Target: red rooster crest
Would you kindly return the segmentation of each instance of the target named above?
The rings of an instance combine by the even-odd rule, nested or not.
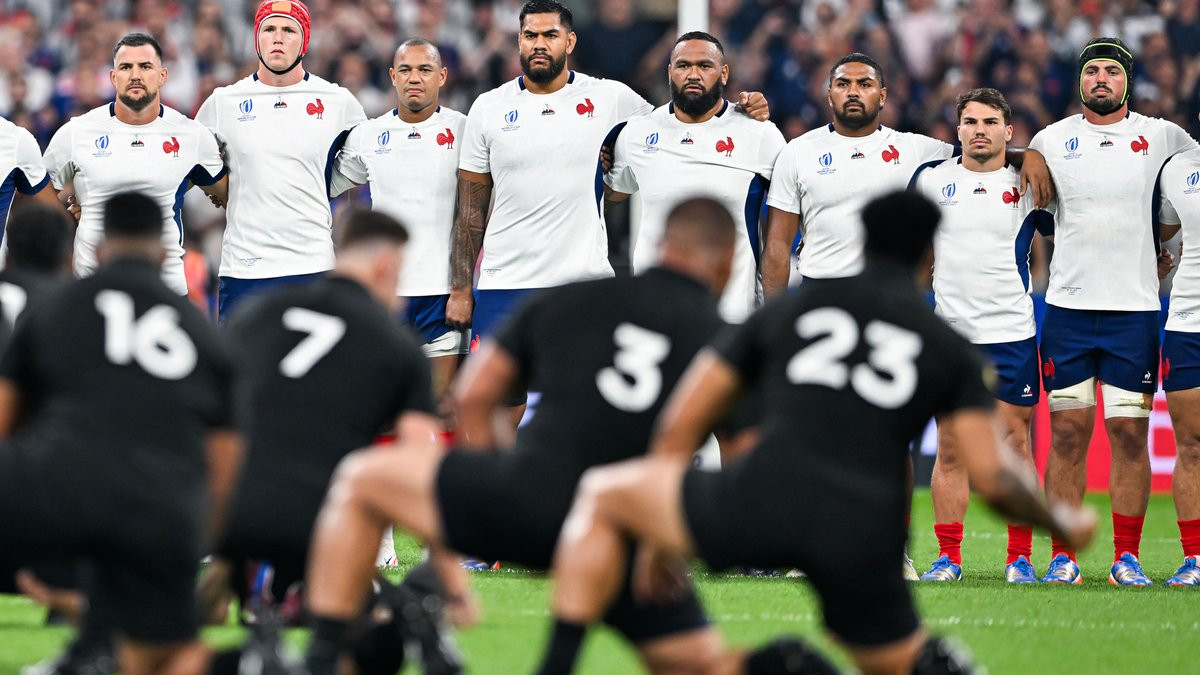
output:
[[[590,100],[590,98],[585,98],[584,103],[577,104],[576,110],[579,115],[585,115],[590,118],[593,117],[595,106]]]
[[[720,153],[724,153],[728,158],[731,154],[735,147],[731,137],[727,137],[723,140],[718,140],[716,144],[716,151]]]
[[[171,154],[175,157],[177,157],[181,146],[177,139],[173,136],[170,141],[164,141],[162,146],[164,153]]]
[[[1148,155],[1148,150],[1149,144],[1143,135],[1139,135],[1138,140],[1131,142],[1131,150],[1136,153],[1139,152],[1144,155]]]
[[[1161,370],[1162,374],[1162,379],[1165,380],[1169,378],[1170,374],[1171,366],[1169,358],[1164,358],[1162,364]]]
[[[1047,358],[1043,365],[1043,375],[1048,378],[1055,379],[1055,366],[1052,358]]]
[[[453,145],[455,138],[450,128],[446,128],[444,133],[438,133],[436,139],[437,144],[440,146],[445,146],[449,149],[453,149]]]
[[[882,158],[885,163],[890,162],[895,164],[899,163],[900,152],[893,145],[889,144],[888,148],[882,152]]]
[[[1003,204],[1012,204],[1016,208],[1020,198],[1018,189],[1014,187],[1011,191],[1006,191],[1002,193]]]
[[[320,98],[317,98],[314,103],[307,104],[306,109],[307,114],[311,116],[315,115],[319,119],[323,119],[323,113],[325,109]]]

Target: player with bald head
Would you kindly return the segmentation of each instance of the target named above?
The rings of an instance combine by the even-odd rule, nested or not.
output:
[[[409,443],[393,456],[359,451],[342,463],[317,523],[307,585],[310,610],[318,620],[313,649],[338,652],[346,622],[356,615],[370,584],[373,549],[381,530],[391,521],[429,543],[486,560],[502,560],[542,569],[549,567],[557,538],[581,474],[590,467],[642,455],[663,402],[694,355],[721,327],[716,300],[730,276],[737,233],[732,216],[718,201],[698,197],[676,207],[668,217],[659,247],[659,264],[639,276],[580,282],[545,291],[523,303],[506,327],[469,359],[455,391],[459,420],[458,449],[449,453],[429,444]],[[720,644],[691,592],[672,602],[651,608],[635,606],[629,588],[604,620],[634,642],[650,669],[696,672],[694,657],[720,650]],[[521,430],[516,441],[498,437],[493,421],[513,387],[527,383],[543,393],[537,413]],[[468,597],[447,597],[450,608],[470,609]],[[311,659],[313,675],[333,671]]]

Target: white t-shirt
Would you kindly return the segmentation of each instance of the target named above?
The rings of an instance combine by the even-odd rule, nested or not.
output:
[[[1172,155],[1197,145],[1184,130],[1173,123],[1133,112],[1115,124],[1097,126],[1088,122],[1079,114],[1054,123],[1036,134],[1029,146],[1044,154],[1056,187],[1057,201],[1054,254],[1051,261],[1047,303],[1060,307],[1085,310],[1158,311],[1159,307],[1155,233],[1152,226],[1153,192],[1160,169]]]
[[[786,142],[774,123],[757,121],[736,112],[727,101],[719,114],[702,123],[688,124],[675,117],[671,103],[626,123],[614,146],[614,165],[606,180],[615,191],[631,194],[638,193],[642,196],[641,218],[632,252],[633,271],[640,272],[658,263],[657,246],[662,237],[668,214],[677,203],[691,196],[703,195],[720,201],[730,212],[741,233],[736,241],[733,272],[721,298],[720,308],[725,321],[742,322],[758,305],[757,259],[761,248],[759,219],[776,158]]]
[[[1193,149],[1176,155],[1168,161],[1161,173],[1159,184],[1161,199],[1158,221],[1163,224],[1182,225],[1183,254],[1173,280],[1166,325],[1167,330],[1186,332],[1200,332],[1200,233],[1200,150]]]
[[[793,139],[779,155],[767,202],[769,206],[799,215],[804,245],[799,258],[798,273],[808,278],[835,278],[851,276],[860,272],[863,265],[863,231],[860,211],[867,202],[888,192],[905,189],[916,169],[926,162],[950,158],[955,152],[954,146],[922,135],[896,131],[882,126],[866,137],[846,137],[836,132],[831,124]]]
[[[7,223],[8,218],[15,191],[28,195],[35,194],[45,187],[50,181],[44,166],[40,149],[36,141],[30,132],[4,118],[0,118],[0,179],[0,223]],[[4,267],[6,240],[0,243],[0,270]]]
[[[226,174],[214,135],[203,126],[169,107],[161,106],[158,118],[145,125],[127,125],[116,118],[114,103],[92,110],[67,122],[53,136],[44,155],[44,164],[55,188],[61,191],[67,183],[73,183],[81,211],[74,244],[74,268],[76,276],[89,276],[97,267],[95,250],[103,235],[104,204],[114,195],[128,191],[142,192],[157,201],[164,214],[162,241],[167,253],[162,266],[163,281],[174,291],[182,295],[188,293],[183,265],[183,228],[181,212],[184,195],[191,184],[212,185]]]
[[[410,236],[397,292],[402,297],[446,295],[450,290],[450,267],[451,233],[455,212],[459,154],[466,117],[457,111],[440,107],[427,120],[415,125],[404,122],[395,110],[356,126],[335,159],[330,194],[334,197],[354,185],[371,184],[372,208],[398,219],[406,226]]]
[[[480,96],[471,107],[464,132],[459,169],[491,175],[494,184],[492,209],[484,237],[479,289],[517,289],[550,287],[581,279],[609,276],[613,273],[607,257],[607,237],[602,212],[603,187],[599,164],[599,149],[616,124],[651,111],[651,106],[625,84],[571,72],[567,85],[554,93],[542,95],[529,93],[520,77]]]
[[[309,73],[297,84],[281,87],[265,85],[254,74],[229,86],[217,88],[199,109],[196,119],[214,132],[226,153],[230,172],[229,195],[219,275],[243,279],[259,279],[316,273],[333,268],[332,218],[328,197],[327,177],[343,131],[366,120],[362,107],[348,90]]]
[[[992,172],[975,172],[964,167],[961,159],[943,160],[923,167],[913,176],[912,189],[938,204],[942,218],[934,240],[935,256],[933,279],[937,313],[969,341],[980,345],[1019,341],[1034,336],[1036,331],[1029,281],[1029,253],[1038,219],[1051,220],[1049,212],[1033,210],[1032,191],[1019,195],[1019,172],[1009,165]]]

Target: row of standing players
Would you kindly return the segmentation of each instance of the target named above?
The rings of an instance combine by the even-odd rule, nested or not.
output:
[[[459,222],[455,226],[456,240],[465,239],[466,243],[456,253],[466,252],[465,258],[474,261],[471,253],[476,252],[485,236],[489,245],[484,255],[478,296],[479,306],[475,307],[474,318],[477,325],[481,323],[480,318],[504,312],[487,311],[489,307],[501,306],[510,301],[515,294],[510,291],[517,290],[506,285],[513,283],[535,283],[520,275],[529,273],[529,269],[521,269],[520,261],[525,258],[538,258],[530,255],[518,256],[515,249],[507,249],[499,239],[499,234],[506,231],[511,235],[513,229],[521,229],[518,217],[505,220],[501,202],[509,208],[509,213],[524,210],[527,221],[533,203],[532,210],[539,214],[556,211],[555,204],[545,204],[546,200],[553,200],[557,196],[547,193],[540,183],[523,180],[528,177],[520,175],[522,170],[533,170],[548,171],[545,159],[556,154],[564,155],[568,154],[561,137],[551,138],[548,142],[554,149],[538,155],[538,163],[514,157],[514,150],[533,153],[537,150],[531,147],[531,141],[548,138],[544,128],[539,128],[538,124],[559,119],[560,114],[574,120],[593,119],[598,111],[602,111],[607,107],[599,95],[593,97],[579,91],[583,86],[576,88],[576,84],[597,86],[598,81],[588,82],[586,77],[563,70],[565,55],[573,42],[573,35],[569,30],[569,15],[552,9],[545,12],[532,12],[522,19],[522,48],[523,60],[526,70],[526,77],[508,86],[513,97],[523,101],[527,99],[537,103],[531,109],[522,111],[519,107],[514,107],[507,112],[503,110],[514,104],[498,94],[492,98],[503,100],[487,101],[494,104],[497,131],[491,124],[483,124],[488,128],[482,130],[484,139],[482,153],[484,159],[479,159],[479,147],[475,148],[476,161],[473,165],[464,164],[461,158],[458,163],[464,170],[460,175],[465,177],[466,187],[459,187]],[[788,230],[788,213],[792,213],[790,230],[794,231],[800,222],[804,224],[805,244],[801,251],[800,270],[808,277],[816,278],[837,276],[855,271],[861,263],[862,256],[854,250],[861,247],[861,237],[855,233],[853,225],[844,229],[851,231],[839,238],[835,229],[823,226],[825,219],[837,209],[855,200],[846,198],[846,194],[833,195],[827,206],[831,207],[823,218],[821,205],[822,187],[817,183],[824,177],[831,187],[835,185],[838,190],[859,190],[854,197],[859,199],[864,192],[856,181],[845,181],[847,174],[852,175],[861,166],[862,170],[878,175],[881,164],[885,169],[908,164],[915,155],[918,159],[945,157],[951,153],[948,146],[933,149],[933,145],[944,146],[928,140],[877,128],[874,123],[874,116],[886,98],[886,90],[883,86],[882,75],[869,59],[853,58],[837,66],[830,80],[830,97],[835,115],[835,122],[824,134],[824,145],[818,145],[815,149],[824,152],[812,152],[812,159],[804,164],[812,163],[813,167],[799,166],[801,160],[811,150],[803,145],[806,140],[810,143],[822,140],[807,136],[797,140],[782,153],[779,162],[775,162],[781,169],[780,174],[775,176],[774,186],[779,188],[778,199],[773,189],[768,202],[774,209],[767,225],[762,265],[763,281],[768,290],[778,287],[778,262],[788,258],[778,255],[781,242],[785,244],[784,249],[790,252],[792,235]],[[614,163],[614,169],[607,177],[617,192],[640,190],[647,202],[665,201],[662,190],[656,188],[654,169],[649,165],[638,167],[638,161],[658,161],[672,155],[677,161],[669,164],[665,171],[671,178],[669,185],[673,190],[670,197],[673,201],[685,192],[684,185],[689,179],[697,182],[696,190],[709,189],[715,185],[736,184],[721,173],[713,174],[684,172],[685,164],[679,161],[679,153],[695,148],[719,157],[733,158],[735,154],[740,157],[747,146],[740,127],[728,126],[716,132],[715,139],[698,135],[703,131],[710,131],[728,118],[731,124],[739,123],[746,128],[755,128],[743,122],[721,103],[721,95],[711,96],[727,76],[727,71],[721,66],[719,43],[700,37],[683,41],[676,48],[669,71],[677,99],[672,105],[660,110],[662,114],[656,121],[652,115],[630,121],[650,125],[645,130],[649,132],[643,135],[640,127],[627,127],[616,140]],[[1120,97],[1121,106],[1102,114],[1087,108],[1101,117],[1099,125],[1091,124],[1091,126],[1112,126],[1101,131],[1109,134],[1098,132],[1080,122],[1074,125],[1097,135],[1095,146],[1102,149],[1114,147],[1114,140],[1107,136],[1113,136],[1116,140],[1115,148],[1129,145],[1135,156],[1148,156],[1158,152],[1161,160],[1190,142],[1181,140],[1170,126],[1155,120],[1147,120],[1133,114],[1125,115],[1124,94],[1122,90]],[[1043,370],[1047,372],[1047,384],[1066,383],[1068,378],[1075,377],[1075,371],[1091,368],[1108,384],[1120,384],[1125,373],[1121,372],[1124,364],[1111,362],[1124,357],[1125,347],[1113,348],[1107,344],[1084,345],[1072,344],[1065,346],[1066,357],[1058,357],[1056,366],[1054,354],[1048,356]],[[307,21],[291,15],[299,13],[299,3],[289,3],[287,16],[272,17],[269,13],[255,22],[258,27],[260,52],[264,50],[264,38],[271,47],[272,32],[278,33],[274,37],[286,45],[288,21],[293,21],[301,30],[291,31],[298,42],[307,40]],[[1069,236],[1070,229],[1066,229],[1071,222],[1067,215],[1072,212],[1063,198],[1063,184],[1069,174],[1065,168],[1062,173],[1054,172],[1060,191],[1060,196],[1057,213],[1059,222],[1059,248],[1056,252],[1056,265],[1051,274],[1062,270],[1059,276],[1086,274],[1086,270],[1074,269],[1065,263],[1058,266],[1057,260],[1064,255],[1062,241],[1064,236]],[[546,231],[536,230],[534,236],[539,243],[546,242],[544,246],[534,247],[533,253],[553,251],[552,261],[534,260],[538,270],[552,271],[567,262],[571,256],[562,254],[550,235],[562,232],[564,228],[550,224],[546,225]],[[1120,58],[1123,48],[1113,41],[1101,41],[1100,44],[1116,45],[1105,54],[1114,58],[1109,60],[1118,66],[1116,74],[1104,72],[1099,68],[1093,68],[1094,72],[1090,76],[1105,79],[1104,87],[1092,87],[1093,99],[1101,100],[1112,97],[1113,88],[1107,77],[1119,75],[1121,89],[1123,90],[1126,71],[1125,64]],[[386,146],[390,144],[391,136],[383,133],[373,134],[369,126],[363,125],[359,140],[365,135],[369,147],[357,153],[368,179],[372,176],[369,160],[390,154]],[[1094,299],[1098,295],[1102,296],[1111,295],[1109,288],[1097,287],[1097,281],[1112,282],[1107,276],[1104,280],[1083,280],[1093,282],[1090,288],[1087,283],[1072,284],[1073,279],[1067,278],[1061,294],[1064,300],[1057,303],[1067,310],[1076,309],[1071,301],[1064,298],[1080,295]],[[427,69],[410,64],[408,68],[409,82],[397,84],[402,103],[406,101],[404,96],[411,98],[421,94],[428,98],[429,87],[420,83],[422,70],[432,70],[435,80],[444,76],[440,68]],[[114,142],[106,135],[102,144],[99,138],[93,140],[86,132],[80,135],[90,156],[101,159],[107,157],[108,147],[122,150],[126,145],[122,142]],[[1068,407],[1057,407],[1054,418],[1062,420],[1083,413],[1073,413],[1069,410],[1090,410],[1086,396],[1073,391],[1071,396],[1062,397]],[[226,299],[237,296],[237,282],[246,280],[226,273],[225,264],[231,253],[242,253],[232,244],[228,244],[222,264],[222,296]],[[1119,253],[1127,254],[1129,241],[1121,248],[1105,244],[1112,242],[1095,241],[1096,237],[1091,240],[1078,241],[1073,247],[1082,251],[1079,257],[1087,257],[1092,251],[1088,246],[1100,249],[1109,256]],[[748,185],[738,196],[742,201],[736,205],[743,207],[730,209],[736,216],[745,212],[745,196],[753,194],[754,184],[762,185],[758,178],[769,178],[774,167],[770,166],[754,173],[755,178],[744,181],[741,185]],[[324,102],[318,97],[304,105],[303,99],[298,106],[293,100],[293,106],[299,110],[303,105],[304,115],[318,120],[331,111],[332,107],[326,105],[333,98],[329,98]],[[1062,143],[1067,152],[1063,160],[1076,159],[1089,152],[1088,145],[1092,139],[1085,137],[1081,145],[1080,137],[1076,135]],[[229,110],[225,114],[235,114],[237,123],[244,123],[247,127],[255,121],[253,98],[243,100],[237,107],[237,111]],[[437,144],[437,148],[447,153],[454,149],[455,130],[448,125],[444,130],[436,133],[426,130]],[[452,323],[463,321],[462,305],[471,303],[470,295],[463,296],[464,286],[458,285],[458,301],[455,306],[455,292],[451,293],[452,308],[447,317]],[[398,127],[396,137],[407,130],[407,140],[413,141],[422,139],[421,128],[400,122],[402,105],[392,114]],[[1053,454],[1064,456],[1059,459],[1068,463],[1070,471],[1063,471],[1064,476],[1069,479],[1077,477],[1074,469],[1081,465],[1078,460],[1071,462],[1073,448],[1067,447]],[[286,49],[266,49],[262,65],[274,75],[280,75],[269,67],[269,60],[277,58],[286,61],[290,56]],[[706,160],[693,158],[692,162],[706,169],[718,170],[722,168],[735,172],[747,173],[751,170],[745,165],[738,167],[714,167],[713,156]],[[565,265],[577,276],[590,276],[593,271],[587,260],[576,259],[576,263]],[[953,189],[941,190],[952,187],[954,182],[938,187],[940,201],[945,201],[947,207],[956,206]],[[173,136],[163,142],[163,158],[179,153],[179,137]],[[405,69],[400,61],[400,54],[415,51],[423,52],[427,62],[436,52],[426,46],[419,50],[403,49],[398,53],[396,72],[403,73]],[[492,191],[488,186],[494,172],[496,180],[495,195],[496,205],[489,220],[484,218]],[[1130,413],[1130,425],[1136,429],[1138,417],[1137,408],[1145,409],[1144,398],[1140,407],[1136,401],[1127,406],[1128,410],[1117,410]],[[264,263],[264,258],[249,255],[236,260],[243,265],[242,270]],[[274,92],[277,99],[272,106],[273,111],[287,111],[288,107],[282,91]],[[351,146],[335,157],[337,163],[349,164],[355,161]],[[137,93],[146,91],[145,80],[138,80],[139,86],[126,87],[125,92],[130,98],[136,98]],[[1130,287],[1144,289],[1145,285],[1142,272],[1145,267],[1142,260],[1135,268],[1138,283]],[[109,117],[118,118],[125,102],[119,98],[108,111]],[[456,134],[468,142],[467,148],[473,146],[468,141],[478,135],[470,132],[470,120],[466,120],[465,133]],[[646,257],[652,249],[648,246],[635,246],[635,260],[639,253]],[[128,146],[132,149],[144,147],[144,143],[136,134]],[[994,198],[1002,199],[1010,192],[1006,186],[992,193]],[[306,76],[296,69],[296,62],[283,73],[300,74],[300,80],[307,81]],[[548,86],[536,82],[539,71],[543,76],[553,73],[553,77],[549,78]],[[488,107],[479,105],[482,101],[472,108],[472,117],[478,109],[482,118],[488,111]],[[235,205],[237,188],[231,186],[231,212],[239,210]],[[821,269],[820,262],[834,266],[843,265],[841,270],[830,271]],[[517,138],[522,125],[533,132],[522,137],[520,141],[509,140]],[[712,101],[708,108],[699,108],[695,105],[706,96]],[[241,172],[232,161],[228,163],[233,172],[234,185]],[[854,222],[854,218],[844,219],[829,218],[835,222],[843,225]],[[565,102],[559,103],[553,98],[554,92],[566,92],[562,97]],[[743,291],[747,286],[744,275],[738,276],[735,268],[735,279],[740,280]],[[989,193],[981,183],[972,196]],[[1096,167],[1096,162],[1090,158],[1088,162],[1076,162],[1080,166]],[[1127,419],[1117,415],[1113,424],[1119,428]],[[483,172],[473,172],[481,175],[471,176],[470,165],[487,170]],[[653,236],[654,225],[645,225],[642,232]],[[1020,266],[1019,257],[1008,268],[1015,268],[1019,279]],[[764,167],[772,163],[762,161],[757,155],[752,162]],[[1088,75],[1083,65],[1093,60],[1081,58],[1081,74]],[[887,175],[891,181],[904,169],[893,170]],[[1133,499],[1127,501],[1136,502],[1137,490],[1135,484],[1132,490],[1128,490]],[[228,156],[232,159],[231,142],[224,139]],[[747,246],[744,240],[753,238],[738,237],[743,253]],[[379,203],[386,196],[387,191],[377,189]],[[1134,233],[1141,238],[1135,240],[1140,243],[1147,243],[1147,238],[1140,233]],[[245,253],[252,254],[258,252],[251,246],[245,246]],[[549,30],[538,22],[542,19],[548,19],[550,26]],[[1136,554],[1136,539],[1131,550],[1117,552]],[[575,117],[571,117],[573,98],[583,98],[573,106]],[[1108,338],[1113,332],[1105,327],[1102,337]],[[554,173],[569,184],[569,175]],[[1115,125],[1103,125],[1105,114]],[[529,254],[531,250],[527,243],[520,251]],[[521,197],[529,197],[522,210],[520,202]],[[436,256],[423,256],[421,260],[437,260]],[[1122,173],[1110,172],[1105,174],[1106,179]],[[1181,531],[1186,522],[1181,508]],[[294,131],[288,142],[294,145],[296,138]],[[654,218],[644,217],[643,221],[649,223],[656,222]],[[1136,432],[1126,435],[1136,443]],[[1124,310],[1123,303],[1118,299],[1116,308]],[[1175,372],[1179,372],[1181,362],[1177,358]],[[1143,495],[1140,513],[1144,513],[1145,499]],[[595,198],[595,188],[590,184],[591,197]],[[1000,202],[1010,207],[1016,200]],[[1126,473],[1136,479],[1136,469]],[[1141,445],[1144,456],[1145,443],[1143,432]],[[1135,502],[1133,509],[1124,509],[1138,514]],[[264,73],[260,72],[256,81],[262,81]],[[1136,452],[1128,453],[1136,463]],[[1128,534],[1125,539],[1117,545],[1127,545]],[[519,194],[533,190],[537,195]],[[461,262],[465,256],[451,256]],[[234,220],[231,216],[230,229],[234,230]],[[789,158],[793,159],[790,168],[785,161]],[[827,236],[826,245],[822,245],[822,236]],[[1081,87],[1081,93],[1087,101],[1088,96]],[[277,18],[284,23],[280,24],[271,23]],[[908,180],[908,175],[900,179],[902,184]],[[492,251],[496,251],[495,257],[488,261]],[[1071,338],[1078,338],[1077,332],[1072,331]],[[455,265],[454,273],[461,269],[461,265]],[[976,341],[987,343],[995,341],[986,339]],[[602,224],[595,229],[603,234]],[[690,114],[688,110],[695,111],[699,110],[700,114]],[[433,114],[441,114],[434,105]],[[270,216],[270,220],[283,220],[275,216]],[[1095,269],[1095,262],[1089,262],[1091,269]],[[1139,371],[1139,381],[1146,379]],[[580,246],[563,246],[564,250]],[[1182,452],[1180,466],[1185,464]],[[498,278],[499,281],[489,282],[485,280]],[[735,288],[739,286],[736,282],[728,287]],[[449,181],[453,183],[453,167]],[[269,265],[264,265],[263,270],[266,274]],[[1056,553],[1062,552],[1060,547],[1056,545]],[[845,148],[837,147],[838,142],[844,144]],[[592,145],[589,152],[593,153],[596,146]],[[227,92],[237,97],[239,92]],[[527,113],[523,119],[520,115],[521,111]],[[1096,199],[1090,199],[1091,205],[1095,205]],[[1185,534],[1185,554],[1188,543]],[[1154,243],[1149,239],[1149,244],[1153,250]],[[123,69],[118,66],[114,72],[119,72]],[[211,178],[215,175],[210,172],[206,178]],[[276,235],[283,235],[287,232],[275,232]],[[756,149],[752,140],[749,147]],[[686,128],[689,123],[694,124],[692,128]],[[1121,352],[1121,356],[1117,356],[1112,352]],[[590,175],[590,179],[594,182],[595,175]],[[598,213],[593,215],[592,220],[596,220]],[[1122,284],[1114,282],[1115,286],[1122,287]],[[1060,154],[1056,151],[1052,160]],[[877,153],[880,161],[874,161]],[[1136,387],[1131,387],[1129,391],[1136,391]],[[582,202],[575,200],[576,207]],[[1059,130],[1069,133],[1071,129]],[[218,129],[218,138],[223,137]],[[780,227],[774,226],[777,219]],[[969,316],[966,321],[957,319],[969,324]],[[535,121],[528,119],[536,115]],[[242,196],[251,194],[247,190]],[[1143,312],[1148,310],[1126,310]],[[589,159],[584,165],[592,164]],[[1083,219],[1092,218],[1085,214]],[[414,111],[408,106],[408,113]],[[1140,220],[1146,220],[1144,213]],[[502,126],[499,118],[504,118]],[[734,128],[739,135],[734,136]],[[354,139],[354,131],[349,138]],[[840,168],[842,176],[837,176]],[[1016,182],[1010,177],[1008,182]],[[967,201],[965,193],[962,201]],[[581,203],[591,203],[591,199]],[[576,242],[580,237],[572,237]],[[603,269],[596,274],[604,274]],[[657,222],[662,223],[661,215]],[[1143,415],[1141,425],[1145,424]],[[790,187],[792,194],[787,195]],[[532,30],[523,30],[531,26]],[[1070,164],[1067,168],[1076,168]],[[1126,200],[1120,200],[1123,206]],[[642,237],[639,233],[639,245]],[[749,250],[753,255],[753,246]],[[1070,387],[1058,387],[1063,390]],[[698,58],[693,53],[701,54]],[[1038,139],[1033,145],[1038,146]],[[752,227],[747,232],[757,229]],[[1060,323],[1067,323],[1065,318]],[[1114,509],[1123,508],[1115,505]],[[260,101],[259,108],[264,107]],[[643,100],[642,105],[648,108]],[[1079,406],[1073,409],[1070,405]],[[1114,567],[1114,578],[1117,571]],[[78,173],[74,178],[78,181]],[[96,210],[91,209],[94,216]],[[1055,494],[1051,487],[1051,495]],[[748,286],[753,287],[753,281]]]

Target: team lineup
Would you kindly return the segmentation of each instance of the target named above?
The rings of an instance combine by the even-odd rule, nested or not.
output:
[[[815,591],[825,628],[861,673],[973,673],[971,657],[922,626],[908,581],[955,583],[963,578],[964,523],[972,491],[1008,520],[1005,582],[1081,585],[1077,552],[1092,542],[1098,515],[1084,505],[1087,453],[1100,400],[1111,450],[1112,586],[1200,587],[1200,261],[1161,246],[1178,236],[1188,251],[1200,222],[1200,145],[1176,124],[1130,110],[1134,56],[1119,38],[1095,37],[1077,57],[1081,112],[1039,130],[1026,149],[1012,146],[1011,107],[1000,90],[976,87],[957,96],[958,145],[881,126],[888,76],[868,54],[848,53],[826,75],[832,123],[785,141],[761,92],[731,92],[723,43],[702,30],[680,34],[665,67],[672,100],[655,106],[624,84],[569,69],[576,41],[571,11],[554,0],[528,0],[519,11],[520,76],[478,97],[465,115],[438,103],[449,74],[436,45],[417,37],[399,43],[390,70],[396,108],[371,120],[350,91],[304,70],[312,23],[303,1],[263,0],[253,19],[258,71],[204,100],[193,120],[161,103],[163,51],[153,36],[132,32],[115,43],[111,76],[115,101],[67,121],[42,151],[27,130],[0,120],[4,259],[0,285],[0,593],[23,593],[72,621],[75,635],[62,654],[29,673],[395,673],[414,657],[427,674],[468,669],[449,636],[481,620],[469,574],[511,563],[554,576],[538,673],[572,673],[588,630],[605,623],[631,644],[650,673],[837,673],[823,653],[791,634],[748,649],[726,645],[695,591],[689,568],[793,570]],[[1172,484],[1183,563],[1169,579],[1149,579],[1138,558],[1150,490],[1149,418],[1161,382],[1178,443]],[[226,214],[214,322],[188,301],[182,204],[193,185]],[[907,551],[913,483],[911,446],[932,418],[938,429],[931,488],[938,556],[919,571]],[[609,259],[608,209],[631,199],[630,276],[616,275]],[[1038,235],[1053,243],[1045,318],[1035,324],[1029,256]],[[198,639],[201,625],[225,623],[233,606],[253,630],[243,646],[217,651]],[[424,543],[426,559],[393,584],[379,570],[394,562],[393,528]],[[1045,391],[1052,441],[1039,486],[1030,422]],[[371,207],[335,219],[330,201],[351,190],[368,191]],[[282,626],[309,628],[302,662],[280,647]],[[1160,281],[1175,267],[1164,331],[1160,340]],[[712,439],[720,470],[694,467],[696,451]],[[847,576],[844,561],[883,561],[874,575]],[[1051,551],[1036,563],[1034,529],[1051,534]]]

